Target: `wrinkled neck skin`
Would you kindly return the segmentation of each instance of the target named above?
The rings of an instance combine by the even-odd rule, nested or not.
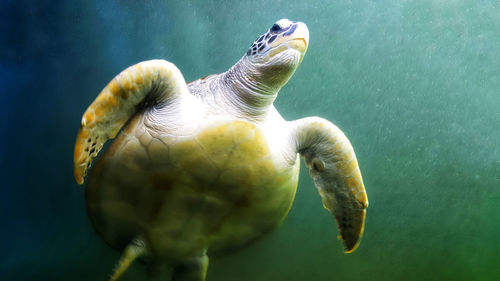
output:
[[[224,89],[222,98],[235,107],[236,111],[243,114],[247,117],[258,120],[262,119],[272,105],[277,96],[278,91],[287,82],[281,83],[270,83],[268,75],[274,75],[270,73],[263,73],[257,68],[260,67],[252,62],[245,56],[226,72],[219,75],[218,79],[219,86]]]

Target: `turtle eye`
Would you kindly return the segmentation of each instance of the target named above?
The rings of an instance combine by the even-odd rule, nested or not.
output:
[[[281,30],[281,28],[278,24],[274,24],[271,28],[270,31],[272,32],[276,32],[280,30]]]

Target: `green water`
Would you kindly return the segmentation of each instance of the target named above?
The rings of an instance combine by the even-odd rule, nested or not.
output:
[[[300,68],[280,93],[275,105],[287,120],[315,115],[327,118],[343,129],[355,148],[370,201],[363,240],[357,251],[348,255],[343,254],[333,218],[322,208],[320,199],[307,172],[302,171],[296,200],[288,218],[279,229],[262,240],[232,255],[211,260],[207,281],[442,280],[500,280],[500,151],[500,1],[367,1],[109,1],[81,1],[5,1],[2,5],[2,29],[6,35],[0,43],[0,72],[4,91],[1,95],[1,166],[4,196],[0,199],[3,227],[1,236],[0,280],[106,280],[119,256],[95,234],[85,213],[83,190],[72,179],[72,148],[82,113],[108,81],[125,67],[146,59],[163,58],[175,63],[188,81],[210,74],[223,72],[244,55],[249,45],[278,19],[285,18],[306,22],[310,32],[310,46]],[[135,263],[121,280],[146,280],[145,267]]]

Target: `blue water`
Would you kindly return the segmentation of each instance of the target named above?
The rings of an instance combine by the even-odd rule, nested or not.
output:
[[[310,29],[310,46],[301,67],[281,92],[274,105],[289,120],[315,115],[329,119],[343,129],[356,150],[370,201],[363,240],[358,250],[350,255],[343,254],[333,219],[321,206],[320,199],[306,171],[302,171],[296,201],[287,219],[279,229],[264,239],[232,255],[211,260],[207,281],[261,280],[314,281],[341,280],[500,280],[500,212],[497,207],[500,200],[500,2],[470,0],[428,1],[422,0],[390,1],[153,1],[111,0],[47,1],[3,0],[0,4],[0,165],[1,185],[0,280],[105,280],[120,256],[100,239],[92,228],[85,212],[83,188],[75,183],[72,173],[73,146],[81,116],[86,108],[111,78],[127,66],[151,58],[163,58],[176,63],[188,81],[210,74],[224,72],[242,56],[254,39],[281,18],[304,21]],[[146,280],[145,268],[137,262],[121,280]]]

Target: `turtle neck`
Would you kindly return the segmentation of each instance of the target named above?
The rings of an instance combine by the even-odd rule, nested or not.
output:
[[[237,111],[256,117],[265,113],[273,103],[276,98],[281,86],[275,86],[269,85],[263,80],[264,75],[260,73],[253,63],[245,56],[226,72],[219,75],[216,83],[218,83],[220,88],[228,90],[221,92],[226,100],[235,107]]]

